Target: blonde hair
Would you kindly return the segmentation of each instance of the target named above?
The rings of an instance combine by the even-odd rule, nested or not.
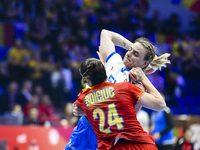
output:
[[[155,69],[159,70],[157,69],[161,70],[163,68],[161,67],[166,67],[166,64],[170,64],[171,63],[169,59],[168,61],[168,59],[171,54],[167,53],[165,53],[156,58],[151,61],[150,65],[151,65],[153,69]]]
[[[144,46],[144,47],[147,51],[144,58],[145,61],[149,61],[149,64],[142,69],[145,70],[148,66],[149,65],[153,68],[151,69],[157,70],[159,69],[160,70],[163,68],[161,67],[166,67],[166,64],[170,64],[170,60],[168,60],[168,59],[171,54],[167,53],[165,53],[161,55],[158,57],[156,57],[157,48],[146,38],[143,37],[136,39],[135,42],[138,42]]]

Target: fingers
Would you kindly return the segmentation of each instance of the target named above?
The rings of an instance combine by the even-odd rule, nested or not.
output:
[[[129,72],[129,74],[132,80],[135,81],[141,81],[144,77],[144,73],[141,68],[137,67],[132,68]]]
[[[101,59],[101,54],[100,56],[101,51],[101,47],[99,45],[99,51],[97,51],[97,53],[100,59]]]
[[[129,71],[129,75],[133,81],[137,81],[137,77],[135,71],[131,71],[133,70]]]
[[[103,64],[105,64],[101,55],[99,51],[96,51],[100,60]]]
[[[96,51],[98,55],[99,58],[101,58],[100,52],[98,51]]]
[[[101,47],[99,45],[99,52],[101,52]]]
[[[75,116],[78,116],[78,106],[75,104],[73,104],[72,107],[72,111]]]
[[[75,108],[76,110],[78,106],[76,104],[72,104],[73,111]]]
[[[142,75],[144,73],[142,69],[139,67],[135,67],[131,69],[131,72],[133,72],[138,75]]]
[[[73,110],[73,115],[77,116],[81,116],[85,115],[85,113],[81,107],[80,107],[75,104],[72,105],[73,109],[72,112]]]
[[[73,104],[72,107],[72,111],[75,116],[79,116],[79,112],[78,107],[76,104]]]

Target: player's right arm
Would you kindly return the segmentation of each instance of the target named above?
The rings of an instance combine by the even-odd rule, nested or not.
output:
[[[100,46],[101,48],[100,53],[102,57],[104,62],[105,62],[107,58],[111,53],[115,52],[115,46],[118,46],[123,48],[127,50],[129,50],[131,47],[132,44],[134,44],[119,34],[114,32],[103,29],[101,32],[100,39]]]
[[[158,91],[152,84],[149,80],[144,73],[141,68],[137,67],[136,67],[130,71],[131,73],[130,77],[131,75],[132,80],[136,81],[140,81],[144,86],[146,89],[148,93],[145,92],[142,96],[138,99],[137,104],[139,104],[147,108],[153,109],[154,110],[159,111],[163,110],[166,106],[165,100],[164,100],[162,96]]]

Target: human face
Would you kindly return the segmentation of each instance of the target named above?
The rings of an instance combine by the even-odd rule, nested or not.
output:
[[[124,59],[123,61],[126,69],[132,69],[134,67],[141,67],[141,68],[145,67],[148,63],[148,62],[144,60],[145,54],[146,54],[146,50],[143,46],[143,45],[138,42],[137,42],[133,44],[132,49],[125,54]]]
[[[193,134],[191,130],[188,130],[186,131],[184,136],[186,141],[188,142],[192,142],[191,141]]]

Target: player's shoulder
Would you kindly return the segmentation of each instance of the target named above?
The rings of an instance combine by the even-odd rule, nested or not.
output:
[[[122,57],[116,52],[111,53],[108,57],[107,56],[106,63],[114,62],[113,61],[115,62],[118,61],[120,61],[122,60]]]
[[[81,90],[78,95],[79,96],[84,95],[82,94],[86,93],[92,89],[90,88],[85,88]]]
[[[121,82],[113,84],[117,87],[119,87],[123,89],[124,88],[128,88],[133,85],[134,84],[132,84],[129,82]]]

